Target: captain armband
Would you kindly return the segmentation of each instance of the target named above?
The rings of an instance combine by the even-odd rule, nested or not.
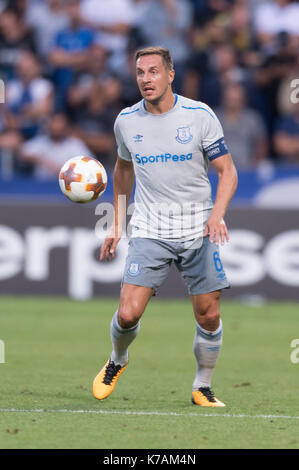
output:
[[[228,148],[223,137],[218,140],[204,149],[204,155],[211,161],[215,159],[224,155],[228,154],[229,152]]]

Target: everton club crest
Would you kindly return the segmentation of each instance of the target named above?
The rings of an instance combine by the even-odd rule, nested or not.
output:
[[[191,134],[190,127],[186,127],[179,127],[177,130],[176,141],[182,144],[186,144],[190,142],[193,138],[193,135]]]
[[[137,276],[140,272],[140,265],[137,263],[131,263],[127,272],[128,272],[129,275],[133,276]]]

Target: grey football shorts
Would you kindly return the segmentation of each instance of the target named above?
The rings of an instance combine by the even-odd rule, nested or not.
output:
[[[225,289],[230,287],[220,259],[218,246],[214,243],[210,242],[208,237],[184,242],[173,242],[165,240],[142,238],[131,238],[128,251],[122,283],[125,283],[153,288],[156,292],[168,275],[172,262],[174,263],[181,274],[187,286],[189,295],[195,295],[207,293],[217,290]]]

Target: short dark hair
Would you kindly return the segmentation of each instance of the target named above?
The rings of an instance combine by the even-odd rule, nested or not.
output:
[[[136,61],[141,57],[147,55],[153,55],[153,54],[161,56],[165,66],[168,70],[174,70],[174,67],[173,60],[170,53],[169,49],[164,48],[159,46],[155,46],[151,47],[148,47],[137,51],[135,57],[135,61]]]

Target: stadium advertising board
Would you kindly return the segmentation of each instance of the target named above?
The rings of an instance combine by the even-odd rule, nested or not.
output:
[[[127,249],[128,240],[124,239],[120,241],[115,259],[110,262],[105,261],[100,263],[98,259],[101,240],[95,235],[95,228],[98,218],[95,212],[96,205],[83,205],[48,203],[29,203],[3,202],[0,206],[1,215],[0,232],[0,290],[2,294],[67,295],[79,299],[87,299],[93,296],[111,296],[118,295]],[[299,219],[297,210],[287,210],[240,208],[233,207],[229,210],[226,219],[230,235],[230,243],[221,248],[222,260],[232,287],[224,293],[226,298],[255,295],[271,299],[299,299]],[[160,296],[186,296],[188,291],[174,267],[159,293]]]

